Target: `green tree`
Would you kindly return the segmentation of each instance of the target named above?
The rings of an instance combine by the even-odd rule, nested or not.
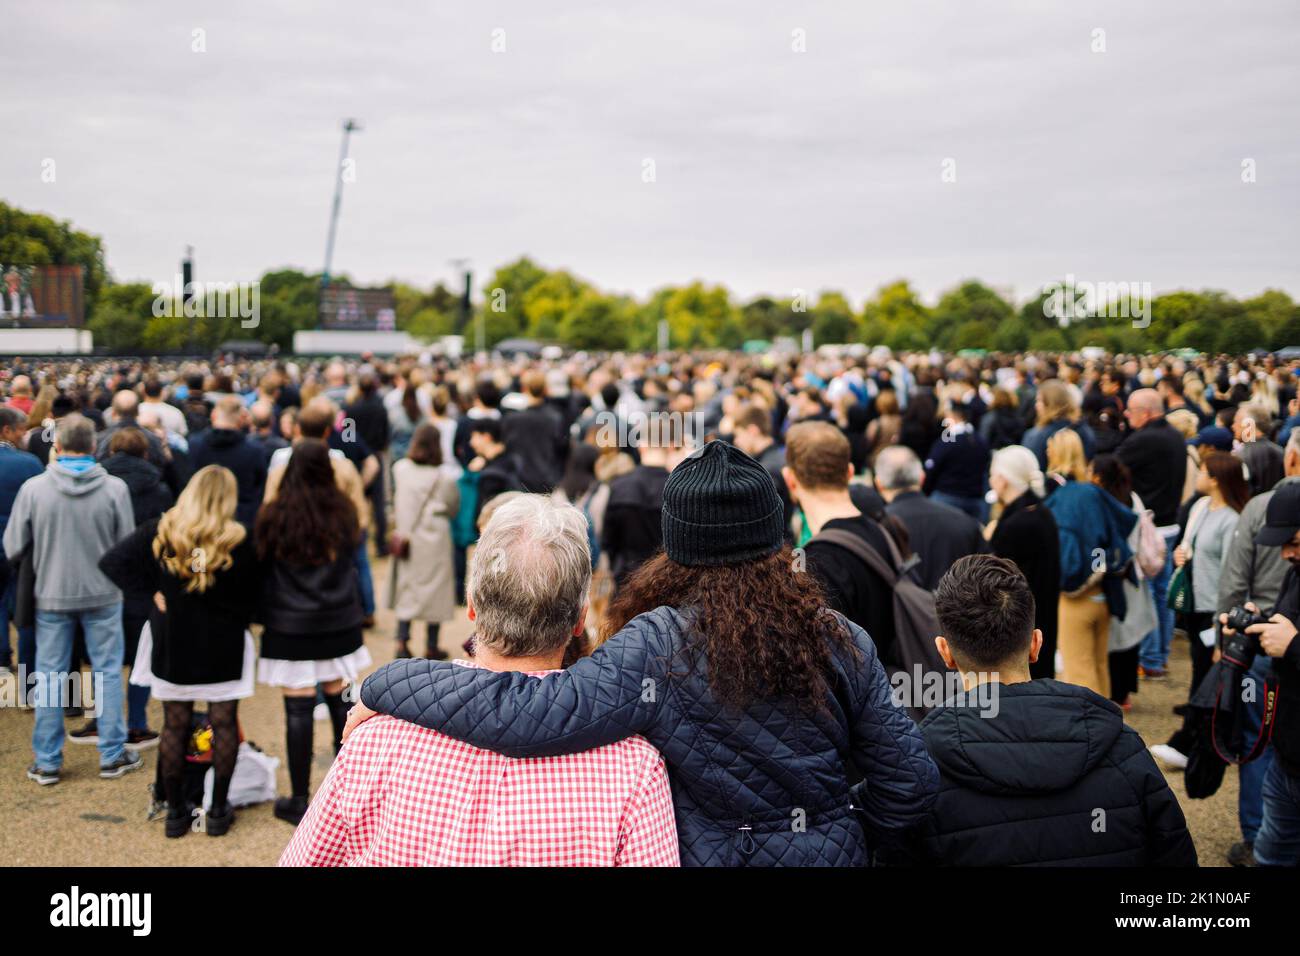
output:
[[[560,337],[560,328],[563,318],[576,304],[589,287],[566,271],[549,272],[541,279],[533,284],[523,295],[523,307],[527,334],[531,337],[546,340],[554,340]]]
[[[630,300],[604,295],[588,288],[581,294],[564,315],[559,324],[560,336],[566,344],[576,349],[618,351],[628,348],[631,329],[631,317],[636,306]]]
[[[738,348],[744,341],[744,332],[739,311],[731,304],[728,291],[722,286],[710,287],[698,280],[687,286],[667,290],[667,295],[662,301],[662,314],[669,324],[671,347],[675,349],[700,348]]]
[[[951,348],[957,328],[968,322],[980,323],[991,334],[999,324],[1011,318],[1013,310],[1008,302],[990,288],[975,280],[967,280],[957,287],[944,293],[934,311],[927,330],[929,341],[941,348]]]
[[[102,241],[99,237],[73,229],[70,222],[57,220],[42,214],[25,212],[0,201],[0,263],[7,265],[82,265],[84,300],[87,317],[93,315],[102,289],[110,282]]]
[[[1030,351],[1039,351],[1060,352],[1067,351],[1071,346],[1064,330],[1057,328],[1038,330],[1031,335],[1028,346]]]
[[[111,285],[102,290],[94,314],[87,323],[97,346],[113,350],[133,350],[140,347],[146,325],[152,318],[153,304],[155,297],[152,286],[146,283],[128,283],[117,285]]]
[[[1025,321],[1023,311],[1020,316],[1001,323],[993,331],[993,348],[999,352],[1022,352],[1029,347],[1029,336],[1033,334],[1034,327],[1032,323]]]
[[[856,341],[860,334],[861,328],[852,308],[843,294],[836,291],[821,292],[817,303],[812,310],[811,326],[816,344],[838,344]]]
[[[318,322],[320,276],[289,269],[265,273],[260,280],[260,322],[257,329],[245,331],[263,342],[277,344],[283,349],[290,349],[295,331],[314,328]]]
[[[1220,326],[1214,340],[1214,351],[1236,355],[1267,347],[1267,338],[1260,323],[1248,315],[1242,314],[1229,319]]]
[[[548,272],[527,257],[522,257],[497,269],[484,287],[485,303],[483,307],[485,335],[489,346],[504,339],[524,334],[528,326],[524,305],[524,297],[532,287],[546,278]],[[467,328],[464,333],[471,336],[473,329]]]

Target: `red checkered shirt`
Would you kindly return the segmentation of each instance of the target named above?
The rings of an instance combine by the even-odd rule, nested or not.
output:
[[[280,866],[679,866],[679,852],[673,807],[663,758],[653,746],[638,736],[585,752],[548,758],[514,759],[474,747],[423,727],[387,716],[377,716],[358,726],[337,758],[280,860]]]

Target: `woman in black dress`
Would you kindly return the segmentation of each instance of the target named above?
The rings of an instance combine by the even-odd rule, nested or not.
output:
[[[1012,445],[998,450],[993,456],[990,472],[990,489],[1004,507],[989,539],[992,552],[1015,563],[1027,579],[1035,600],[1035,626],[1043,632],[1043,642],[1038,660],[1030,665],[1032,678],[1054,678],[1058,628],[1058,606],[1060,594],[1060,556],[1058,530],[1054,516],[1041,502],[1044,491],[1044,477],[1032,452],[1022,446]]]
[[[148,622],[142,625],[138,651],[133,660],[131,683],[150,689],[164,708],[164,727],[160,742],[159,778],[167,803],[166,837],[177,838],[189,833],[196,808],[184,796],[184,772],[194,701],[206,701],[212,732],[213,793],[204,828],[211,837],[226,834],[235,816],[227,800],[239,749],[237,703],[253,694],[254,646],[248,628],[257,594],[258,562],[245,528],[235,520],[238,487],[234,475],[224,467],[209,464],[192,477],[173,508],[143,524],[104,555],[100,569],[125,592],[148,595]]]

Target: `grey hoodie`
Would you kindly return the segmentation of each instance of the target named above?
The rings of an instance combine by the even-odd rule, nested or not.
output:
[[[99,569],[98,562],[107,550],[135,529],[129,491],[124,481],[110,475],[98,464],[77,475],[51,460],[44,473],[28,480],[19,489],[3,539],[6,555],[17,557],[32,543],[36,575],[36,606],[38,611],[80,611],[106,606],[123,600],[120,592]]]

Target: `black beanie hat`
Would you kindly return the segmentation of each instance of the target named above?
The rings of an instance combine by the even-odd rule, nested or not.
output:
[[[778,551],[783,545],[784,509],[771,476],[762,465],[727,442],[719,440],[710,442],[679,464],[669,475],[663,491],[662,532],[665,552],[670,559],[682,565],[718,565],[750,561]]]

